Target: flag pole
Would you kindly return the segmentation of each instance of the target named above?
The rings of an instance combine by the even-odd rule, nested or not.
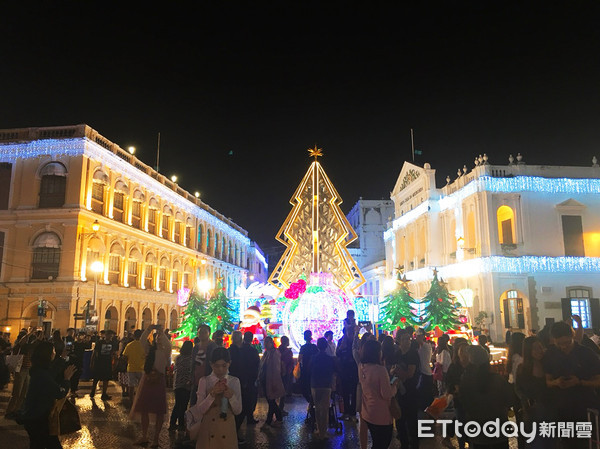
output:
[[[411,143],[412,159],[413,164],[415,159],[414,144],[414,135],[412,127],[410,130],[411,138]]]

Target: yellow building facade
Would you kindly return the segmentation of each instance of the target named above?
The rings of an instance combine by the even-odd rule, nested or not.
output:
[[[0,130],[0,331],[9,328],[13,337],[23,327],[42,324],[46,330],[84,327],[86,314],[94,316],[92,324],[98,329],[111,329],[120,334],[133,328],[143,328],[152,322],[174,330],[179,324],[182,308],[178,303],[178,293],[193,288],[213,289],[220,278],[229,297],[233,296],[238,286],[245,285],[248,275],[247,258],[251,243],[247,231],[85,124],[75,126]],[[45,304],[45,316],[37,317],[40,304]]]

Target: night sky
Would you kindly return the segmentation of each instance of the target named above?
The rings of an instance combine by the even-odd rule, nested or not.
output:
[[[472,169],[475,156],[487,152],[491,163],[506,163],[509,154],[522,153],[527,164],[590,165],[592,156],[600,154],[600,5],[594,1],[544,2],[414,2],[417,6],[376,7],[381,3],[319,2],[185,2],[139,3],[137,8],[123,6],[124,2],[48,2],[18,2],[4,2],[0,16],[0,128],[87,124],[121,147],[136,146],[140,160],[155,166],[157,135],[161,135],[160,171],[165,175],[178,174],[180,185],[191,192],[199,190],[207,203],[249,231],[250,237],[269,253],[283,247],[273,238],[291,208],[288,202],[310,162],[306,149],[316,144],[324,150],[323,165],[340,194],[346,214],[358,199],[388,199],[404,161],[411,158],[410,128],[414,128],[418,165],[428,162],[436,169],[439,183],[465,164]]]

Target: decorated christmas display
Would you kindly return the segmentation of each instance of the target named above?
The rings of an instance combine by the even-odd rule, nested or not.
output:
[[[342,200],[317,159],[323,154],[320,148],[308,149],[313,161],[290,201],[293,207],[275,238],[287,247],[268,281],[284,293],[282,320],[281,331],[290,338],[290,346],[297,351],[304,342],[303,332],[311,329],[314,339],[321,337],[328,330],[334,331],[334,338],[341,338],[343,327],[341,323],[348,310],[354,308],[352,300],[355,290],[364,283],[364,277],[346,247],[358,237],[340,208]]]
[[[192,339],[196,336],[199,325],[206,323],[207,309],[207,301],[204,296],[194,291],[190,293],[188,290],[187,294],[179,292],[179,305],[187,307],[183,313],[183,319],[180,327],[173,332],[175,336],[175,340],[181,340]],[[184,300],[181,298],[187,298]]]
[[[414,326],[418,326],[421,324],[418,307],[418,302],[412,297],[408,287],[408,281],[405,276],[398,272],[397,279],[397,287],[385,297],[384,301],[381,305],[380,310],[380,321],[383,329],[389,331],[393,331],[399,327]]]
[[[210,326],[212,331],[218,330],[222,330],[226,332],[231,332],[234,328],[234,324],[239,321],[235,314],[235,310],[230,300],[225,294],[225,290],[223,287],[221,278],[218,278],[216,288],[212,296],[208,301],[208,304],[206,312],[206,323]]]
[[[434,268],[433,273],[434,274],[429,291],[426,294],[421,300],[424,305],[424,312],[420,319],[421,325],[428,331],[435,329],[437,327],[443,332],[453,329],[460,328],[462,324],[459,315],[458,304],[454,296],[450,294],[443,280],[438,280],[437,272]]]
[[[202,324],[208,324],[212,331],[218,330],[222,330],[226,332],[231,332],[238,321],[235,309],[225,294],[221,279],[218,279],[217,288],[212,293],[210,298],[206,300],[206,296],[195,291],[190,291],[187,289],[183,289],[178,292],[178,305],[187,306],[183,313],[183,319],[180,327],[173,332],[176,341],[193,340],[197,334],[198,327]]]

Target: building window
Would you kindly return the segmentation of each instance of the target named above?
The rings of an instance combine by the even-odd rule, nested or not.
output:
[[[132,204],[132,226],[138,229],[141,229],[141,204],[143,204],[139,201],[133,201]]]
[[[570,289],[569,291],[570,307],[571,315],[577,315],[581,317],[582,323],[583,328],[591,328],[592,326],[591,322],[590,299],[590,295],[589,290],[585,289]]]
[[[183,275],[183,287],[185,288],[189,288],[189,283],[190,273],[186,272]]]
[[[3,263],[3,254],[4,246],[5,234],[4,232],[0,232],[0,280],[2,277],[2,269],[4,264]]]
[[[161,267],[159,271],[159,288],[162,292],[163,291],[166,289],[166,269],[165,267]]]
[[[97,182],[93,182],[92,187],[92,198],[91,205],[93,211],[99,214],[103,214],[104,202],[104,193],[105,187],[103,183]]]
[[[497,213],[497,223],[498,227],[499,243],[505,245],[512,245],[516,244],[515,233],[515,219],[513,210],[509,206],[503,205],[498,208]]]
[[[57,162],[53,162],[46,165],[40,173],[41,177],[39,208],[48,208],[61,207],[65,204],[66,181],[67,172],[65,167],[61,164]]]
[[[565,256],[585,257],[582,223],[582,216],[565,215],[561,216],[563,231],[563,236],[565,251]]]
[[[181,222],[177,221],[175,221],[174,224],[174,241],[181,244]]]
[[[114,192],[113,214],[113,218],[119,222],[123,222],[124,214],[124,193],[120,192]]]
[[[9,198],[12,174],[12,164],[4,162],[0,162],[0,210],[7,210],[9,203]]]
[[[191,229],[193,229],[189,226],[186,226],[185,229],[185,246],[189,248],[190,246],[191,248]]]
[[[162,237],[166,239],[170,238],[169,237],[169,215],[163,215],[162,220]]]
[[[203,228],[202,226],[198,226],[198,233],[197,237],[198,247],[198,251],[202,251],[203,245]]]
[[[145,267],[145,288],[148,289],[153,289],[153,269],[152,265],[147,264]]]
[[[121,269],[121,257],[118,255],[109,255],[109,265],[108,280],[110,284],[119,284],[119,277]]]
[[[157,210],[155,209],[150,208],[149,210],[148,208],[148,232],[154,235],[156,235],[156,220]]]
[[[506,297],[503,301],[504,320],[505,328],[510,329],[525,329],[525,325],[523,299],[519,297],[517,290],[511,290],[506,292]]]
[[[175,292],[178,290],[179,274],[176,270],[172,271],[171,282],[171,291]]]
[[[46,232],[37,237],[34,243],[32,266],[32,279],[54,279],[58,277],[60,260],[60,238],[54,233],[50,232]]]
[[[137,287],[138,271],[138,262],[136,261],[132,260],[128,261],[128,285],[131,287]]]

